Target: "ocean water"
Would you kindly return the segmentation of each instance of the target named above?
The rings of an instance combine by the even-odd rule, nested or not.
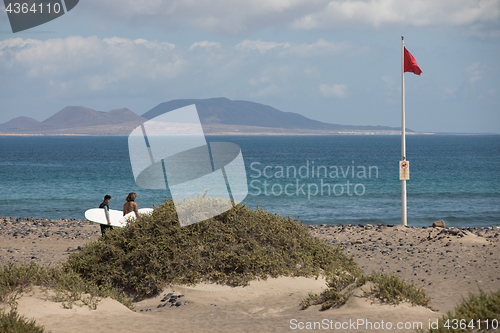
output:
[[[208,141],[232,142],[240,145],[245,163],[249,188],[246,204],[251,207],[258,206],[270,212],[292,217],[310,224],[348,224],[371,223],[401,224],[401,183],[399,179],[398,162],[400,158],[400,136],[207,136]],[[171,197],[168,190],[148,190],[140,188],[135,184],[128,154],[127,137],[31,136],[0,136],[0,216],[23,217],[84,219],[84,210],[97,207],[106,193],[112,196],[110,208],[121,210],[128,192],[136,192],[138,207],[152,207]],[[448,226],[483,226],[500,225],[500,136],[452,135],[407,135],[407,158],[410,162],[410,179],[407,183],[408,201],[408,225],[426,226],[437,220],[444,220]]]

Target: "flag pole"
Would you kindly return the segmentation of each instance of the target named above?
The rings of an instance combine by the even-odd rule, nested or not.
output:
[[[405,92],[404,69],[404,36],[402,36],[402,72],[401,70],[402,76],[402,124],[401,131],[402,135],[401,142],[401,160],[404,161],[406,160],[406,153],[405,130]],[[402,225],[407,226],[407,206],[406,183],[406,179],[401,180],[402,184],[402,197],[401,195],[402,201]]]

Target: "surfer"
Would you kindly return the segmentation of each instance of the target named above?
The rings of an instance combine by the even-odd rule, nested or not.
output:
[[[114,229],[113,228],[111,225],[110,217],[109,212],[109,204],[111,197],[110,195],[105,195],[104,197],[104,201],[100,204],[99,208],[104,208],[106,218],[107,222],[107,225],[101,224],[100,225],[101,229],[101,233],[103,236],[105,232],[110,229]]]
[[[138,207],[136,203],[133,201],[135,200],[137,196],[136,193],[132,192],[127,195],[126,200],[127,202],[124,204],[123,209],[123,214],[124,216],[131,212],[135,212],[137,218],[139,218],[141,216],[139,212],[138,211]]]

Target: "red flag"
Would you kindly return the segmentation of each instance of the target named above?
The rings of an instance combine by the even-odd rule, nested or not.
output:
[[[404,72],[412,72],[417,75],[420,75],[422,72],[415,59],[405,47],[404,50]]]

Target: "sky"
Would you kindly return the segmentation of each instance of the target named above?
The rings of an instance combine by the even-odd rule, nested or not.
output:
[[[406,127],[415,131],[432,132],[500,133],[500,0],[149,0],[82,0],[72,10],[51,22],[13,34],[4,6],[0,11],[0,124],[21,115],[43,121],[67,106],[83,106],[102,111],[125,107],[141,115],[160,103],[175,99],[224,97],[234,100],[245,100],[269,105],[282,111],[299,113],[312,119],[335,124],[401,126],[401,36],[423,72],[420,76],[405,73],[406,107]]]

